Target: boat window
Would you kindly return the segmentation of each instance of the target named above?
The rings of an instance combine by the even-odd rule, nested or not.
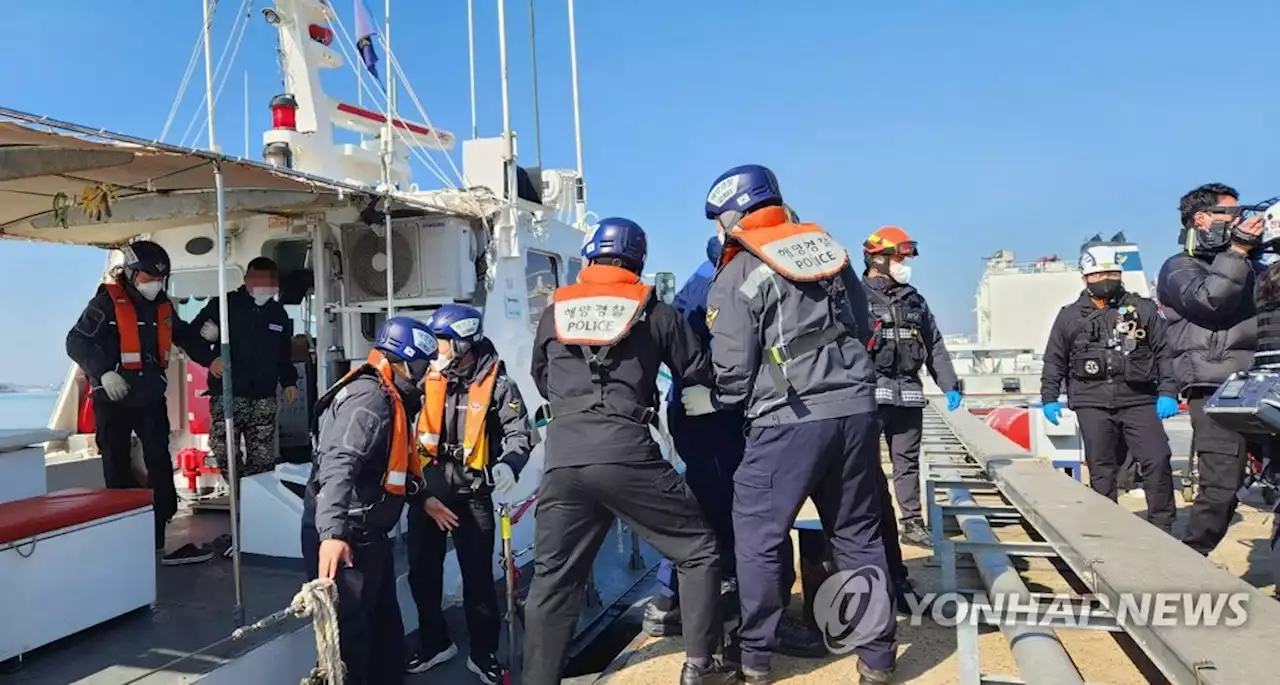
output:
[[[208,298],[219,294],[218,272],[215,268],[176,271],[172,273],[166,290],[171,300],[177,300],[193,297]],[[243,274],[239,267],[228,265],[225,270],[227,290],[235,290],[243,284]]]
[[[567,283],[576,283],[582,267],[582,260],[572,258],[567,260]]]
[[[559,285],[559,265],[556,257],[548,254],[529,250],[526,254],[526,278],[530,329],[536,331],[544,309],[550,305],[552,294]]]

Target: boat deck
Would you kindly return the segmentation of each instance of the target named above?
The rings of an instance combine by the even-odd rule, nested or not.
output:
[[[28,653],[24,657],[0,664],[0,685],[177,685],[196,682],[216,669],[271,641],[307,627],[304,621],[289,619],[239,640],[228,639],[235,627],[233,562],[219,555],[207,563],[157,568],[157,601],[152,608],[139,610]],[[640,568],[632,568],[620,550],[616,526],[603,546],[595,567],[595,580],[600,602],[585,606],[574,651],[584,650],[620,612],[619,601],[633,602],[637,587],[659,561],[658,554],[646,545],[641,548]],[[297,560],[246,558],[242,565],[245,624],[250,624],[287,606],[306,578]],[[459,648],[459,656],[425,674],[407,677],[406,683],[475,683],[475,676],[466,670],[467,646],[465,620],[459,606],[446,611],[453,638]],[[227,514],[216,511],[180,514],[169,527],[170,547],[189,541],[205,543],[229,531]],[[400,575],[407,570],[402,544],[397,544],[397,565]],[[505,633],[500,643],[499,661],[508,663]],[[402,608],[412,605],[402,583],[400,600]],[[520,576],[525,584],[532,578],[531,567]],[[92,578],[91,561],[86,561],[86,579]],[[416,645],[416,633],[406,637],[407,645]]]

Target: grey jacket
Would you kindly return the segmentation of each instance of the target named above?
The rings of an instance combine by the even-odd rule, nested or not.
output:
[[[321,540],[333,538],[351,540],[353,535],[386,534],[399,520],[404,498],[387,494],[381,482],[389,461],[393,411],[392,401],[371,373],[360,373],[340,387],[336,384],[318,401],[313,454],[313,469],[304,499],[304,522],[313,522]],[[397,379],[408,422],[412,422],[421,406],[421,390]]]
[[[854,272],[847,266],[829,286],[819,282],[793,282],[776,273],[760,259],[744,249],[720,268],[709,292],[707,316],[712,339],[712,359],[716,380],[716,397],[722,405],[744,405],[747,419],[754,425],[774,425],[843,417],[876,410],[876,373],[866,346],[870,338],[870,320],[866,296]],[[830,330],[839,322],[850,333],[821,348],[785,362],[781,369],[792,389],[776,386],[765,356],[770,348],[791,342],[808,333]]]
[[[1158,299],[1168,323],[1167,336],[1175,357],[1174,367],[1181,389],[1216,387],[1234,372],[1249,369],[1252,365],[1257,336],[1255,292],[1256,276],[1254,264],[1245,256],[1230,249],[1213,256],[1196,256],[1180,253],[1168,259],[1161,268],[1157,288]]]
[[[937,323],[923,296],[913,286],[897,284],[883,277],[862,280],[875,323],[871,351],[878,373],[876,399],[879,404],[909,407],[922,407],[926,404],[919,372],[922,367],[926,369],[943,392],[958,390],[958,379]]]

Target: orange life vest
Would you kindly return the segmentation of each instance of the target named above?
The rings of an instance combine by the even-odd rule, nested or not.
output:
[[[608,346],[615,344],[627,335],[644,310],[653,289],[641,281],[639,275],[620,267],[596,264],[587,267],[580,272],[578,283],[564,286],[554,290],[553,298],[555,333],[558,340],[567,345]]]
[[[472,383],[468,390],[467,405],[462,446],[462,461],[468,469],[480,470],[489,464],[490,450],[487,428],[487,419],[496,381],[499,364],[495,360],[487,373]],[[432,369],[424,379],[425,399],[417,424],[418,442],[425,456],[424,461],[430,463],[438,460],[442,426],[445,418],[448,380],[443,373]]]
[[[139,319],[134,303],[123,286],[117,283],[107,283],[105,287],[114,304],[114,312],[119,341],[121,367],[136,371],[142,369],[144,357],[141,340],[140,327],[149,325]],[[167,368],[172,345],[173,319],[173,307],[170,301],[166,300],[156,305],[156,320],[158,349],[156,358],[161,368]]]
[[[750,252],[781,276],[795,282],[812,282],[835,276],[849,264],[848,253],[822,227],[811,223],[791,223],[787,209],[778,205],[757,210],[745,217],[727,238],[720,262],[721,268],[743,249]]]
[[[382,482],[385,492],[397,496],[405,496],[408,478],[410,474],[420,481],[422,477],[421,461],[411,457],[414,438],[401,396],[394,382],[394,371],[390,362],[380,351],[375,350],[370,352],[365,364],[349,372],[326,393],[326,397],[330,397],[356,377],[362,370],[371,369],[376,372],[373,376],[393,403],[393,419],[388,462]]]

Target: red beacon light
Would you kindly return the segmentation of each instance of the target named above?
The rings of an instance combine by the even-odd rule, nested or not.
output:
[[[330,46],[334,37],[333,31],[328,27],[317,24],[312,24],[308,26],[309,36],[312,40],[325,46]]]
[[[296,130],[296,111],[298,107],[297,102],[291,94],[284,94],[273,97],[270,104],[272,115],[273,128],[278,129]]]

